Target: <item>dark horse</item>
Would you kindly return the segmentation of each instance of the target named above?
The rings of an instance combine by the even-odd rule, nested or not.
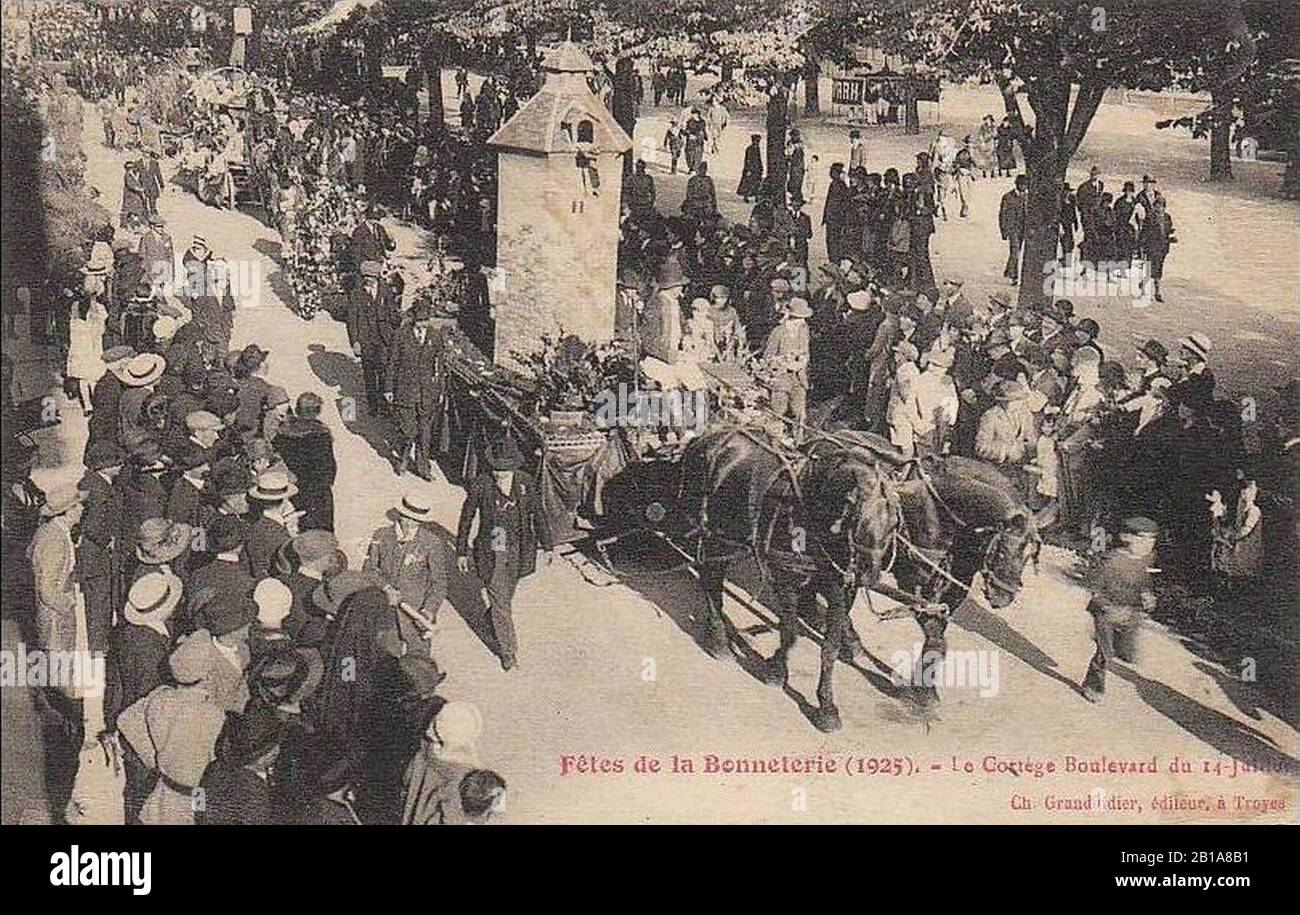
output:
[[[1014,601],[1022,587],[1023,570],[1030,561],[1037,563],[1041,542],[1031,511],[1018,496],[1013,484],[992,465],[969,457],[947,456],[908,465],[898,489],[904,519],[901,549],[892,570],[900,590],[923,599],[930,606],[957,592],[953,609],[963,601],[976,572],[980,573],[985,597],[993,608],[1002,608]],[[934,676],[946,650],[944,636],[950,615],[943,613],[916,612],[916,618],[925,635],[921,656],[921,694],[928,700],[937,699]]]
[[[833,696],[832,673],[836,660],[851,653],[860,642],[848,612],[858,588],[876,584],[902,515],[893,486],[870,452],[823,441],[816,450],[790,451],[757,427],[735,427],[707,433],[691,442],[681,459],[678,507],[691,526],[688,540],[695,548],[695,563],[707,598],[706,645],[712,655],[728,656],[731,644],[722,612],[722,592],[729,564],[742,556],[753,556],[773,590],[780,624],[780,644],[767,666],[765,681],[784,686],[788,675],[787,656],[797,637],[798,609],[819,594],[827,603],[814,724],[823,732],[839,728],[840,720]]]

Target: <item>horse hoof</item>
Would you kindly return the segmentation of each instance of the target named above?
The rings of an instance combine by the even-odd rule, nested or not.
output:
[[[812,721],[815,727],[823,733],[835,732],[841,728],[842,722],[837,709],[833,706],[823,706],[818,708],[813,712]]]
[[[923,707],[929,707],[938,706],[940,699],[937,690],[932,687],[917,689],[914,693],[915,700],[917,704]]]
[[[784,687],[788,679],[788,669],[787,665],[774,659],[770,659],[766,664],[763,671],[762,680],[767,685]]]

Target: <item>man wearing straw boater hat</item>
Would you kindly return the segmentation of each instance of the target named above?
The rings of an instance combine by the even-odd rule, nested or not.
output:
[[[135,357],[135,351],[127,345],[117,345],[104,350],[101,358],[104,363],[104,371],[96,382],[91,397],[91,411],[88,417],[87,449],[95,442],[106,439],[116,441],[118,424],[120,419],[120,405],[125,386],[121,376],[127,365]]]
[[[397,595],[399,608],[415,612],[433,624],[447,593],[450,556],[449,545],[441,534],[429,525],[435,520],[432,501],[426,493],[413,491],[406,493],[394,508],[393,523],[377,530],[368,548],[364,569],[375,572]]]
[[[278,551],[298,533],[297,522],[301,514],[295,510],[291,500],[299,489],[286,472],[268,469],[259,474],[248,491],[249,504],[261,513],[247,530],[244,545],[245,558],[250,572],[257,580],[272,573]]]
[[[535,571],[538,545],[549,554],[551,547],[548,528],[543,517],[539,492],[533,479],[523,468],[523,455],[513,439],[508,436],[490,445],[486,457],[488,469],[477,476],[469,486],[459,519],[456,545],[460,572],[470,572],[472,555],[474,572],[483,588],[503,670],[509,670],[517,664],[517,644],[511,605],[518,581]],[[471,552],[470,541],[476,519],[478,523]]]
[[[131,587],[122,614],[122,621],[114,630],[113,655],[114,661],[105,696],[105,726],[115,732],[119,713],[164,684],[164,673],[175,633],[170,622],[182,598],[181,582],[177,579],[155,572],[144,576]],[[150,788],[149,770],[135,753],[123,753],[125,817],[127,823],[134,822]]]
[[[1209,337],[1201,332],[1194,332],[1178,340],[1184,371],[1183,377],[1171,391],[1171,399],[1179,403],[1184,403],[1201,412],[1206,411],[1214,398],[1215,376],[1208,366],[1208,354],[1212,345]]]

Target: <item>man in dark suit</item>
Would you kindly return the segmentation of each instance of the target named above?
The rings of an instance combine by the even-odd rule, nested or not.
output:
[[[1023,247],[1027,226],[1028,177],[1024,175],[1017,175],[1014,188],[1003,195],[999,210],[999,225],[1001,236],[1009,244],[1009,255],[1004,271],[1004,275],[1012,285],[1017,285],[1019,281],[1021,251]]]
[[[473,480],[468,488],[458,524],[456,549],[460,571],[467,574],[471,568],[470,536],[476,517],[479,522],[472,547],[473,569],[486,594],[492,628],[498,643],[498,652],[503,669],[508,670],[517,664],[517,645],[511,606],[518,581],[535,572],[538,544],[549,554],[551,546],[536,482],[523,469],[523,456],[513,439],[507,438],[491,445],[486,456],[488,468]]]
[[[384,210],[380,204],[372,204],[366,218],[359,223],[353,233],[350,246],[353,263],[362,264],[368,261],[382,262],[396,246],[394,241],[380,221]]]
[[[384,388],[384,371],[399,316],[392,299],[383,289],[381,265],[377,261],[367,260],[361,264],[362,282],[351,290],[348,298],[347,321],[348,332],[354,355],[360,359],[363,371],[368,410],[374,415],[380,411],[380,395]]]
[[[421,305],[413,309],[398,331],[389,355],[385,380],[385,398],[391,406],[397,427],[397,438],[394,444],[395,471],[401,476],[413,460],[416,474],[426,479],[431,479],[431,461],[433,450],[433,428],[443,390],[431,320],[431,306]]]
[[[1088,179],[1080,184],[1075,193],[1076,201],[1085,236],[1089,232],[1093,212],[1100,199],[1104,189],[1104,184],[1099,177],[1100,171],[1099,166],[1093,165],[1090,169]]]
[[[843,231],[850,200],[850,190],[844,179],[843,163],[835,162],[830,168],[830,180],[823,212],[822,224],[825,228],[827,256],[831,264],[837,264],[844,255]]]
[[[280,424],[273,444],[288,470],[296,476],[299,489],[295,504],[305,512],[300,526],[305,530],[333,531],[334,527],[334,503],[332,489],[337,470],[332,435],[329,429],[319,418],[323,400],[313,392],[305,392],[298,397],[293,413]]]
[[[185,592],[187,600],[184,617],[180,622],[183,631],[191,631],[197,624],[197,615],[205,603],[216,597],[251,598],[256,582],[243,557],[243,541],[247,534],[246,526],[239,517],[232,515],[216,515],[207,526],[205,547],[210,560],[194,569],[189,575],[185,585]]]
[[[250,502],[260,509],[260,515],[248,526],[244,541],[244,558],[250,573],[257,579],[267,577],[274,570],[279,550],[298,533],[297,522],[300,515],[289,501],[299,490],[284,471],[266,470],[257,476],[248,492]]]

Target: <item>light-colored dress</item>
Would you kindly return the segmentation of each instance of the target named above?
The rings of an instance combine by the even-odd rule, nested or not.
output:
[[[66,377],[93,382],[105,371],[102,359],[103,341],[108,314],[105,306],[96,299],[92,299],[85,318],[78,317],[79,303],[72,304],[73,312],[70,319],[69,347],[66,365]]]

